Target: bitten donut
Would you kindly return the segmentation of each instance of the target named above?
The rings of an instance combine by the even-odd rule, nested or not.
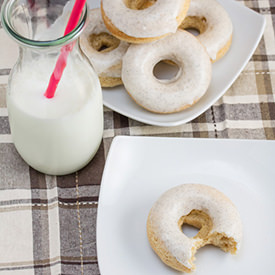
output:
[[[172,33],[175,33],[185,16],[189,7],[190,0],[143,0],[101,0],[101,9],[104,22],[106,26],[112,34],[120,39],[133,43],[142,43],[151,42]]]
[[[229,198],[215,188],[206,185],[198,184],[182,184],[167,191],[157,200],[151,209],[147,221],[147,234],[150,245],[163,262],[169,266],[179,271],[190,272],[196,268],[193,262],[195,259],[194,255],[198,249],[208,244],[211,244],[219,247],[224,251],[234,254],[239,250],[242,237],[242,225],[239,212]],[[200,229],[197,235],[192,238],[187,237],[182,231],[183,224],[188,224]]]
[[[180,28],[184,29],[193,28],[198,30],[200,34],[197,37],[200,41],[205,47],[210,57],[212,62],[214,62],[223,57],[229,49],[231,45],[232,40],[233,28],[231,20],[228,14],[225,10],[219,3],[214,0],[192,0],[186,17],[180,26]]]
[[[192,105],[200,99],[206,92],[211,79],[211,63],[208,55],[201,43],[191,34],[179,29],[176,33],[157,41],[150,43],[139,45],[131,44],[123,58],[122,73],[122,79],[126,90],[134,100],[138,104],[149,111],[157,113],[172,113],[180,111]],[[157,63],[164,60],[168,60],[177,65],[179,70],[176,76],[169,80],[162,80],[155,77],[153,73],[153,69]]]
[[[129,46],[128,42],[119,41],[116,37],[112,36],[105,26],[102,19],[100,9],[94,9],[90,11],[88,25],[83,33],[80,38],[80,46],[82,50],[87,57],[90,61],[99,77],[100,81],[102,87],[113,87],[122,84],[121,78],[121,74],[122,58]]]

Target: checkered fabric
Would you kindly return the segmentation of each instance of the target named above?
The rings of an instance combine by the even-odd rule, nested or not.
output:
[[[106,157],[113,137],[117,135],[135,135],[150,136],[214,138],[271,139],[275,139],[275,38],[274,34],[275,26],[275,0],[248,0],[241,3],[265,16],[267,24],[263,37],[253,56],[241,74],[226,94],[204,113],[189,123],[175,127],[158,127],[147,125],[127,118],[107,108],[104,109],[104,135],[102,143],[97,154],[90,164],[77,173],[61,177],[47,176],[32,169],[19,156],[12,142],[9,125],[5,96],[9,72],[16,60],[18,49],[16,44],[10,40],[0,25],[0,274],[100,274],[97,262],[96,243],[96,227],[97,205],[101,179]]]

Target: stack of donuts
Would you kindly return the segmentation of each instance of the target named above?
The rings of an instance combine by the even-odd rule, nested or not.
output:
[[[205,94],[211,81],[212,63],[223,57],[230,47],[232,39],[233,28],[232,23],[227,13],[221,5],[214,0],[155,0],[101,0],[101,8],[90,10],[89,18],[87,26],[80,38],[80,47],[90,61],[99,77],[102,87],[112,87],[123,84],[125,89],[136,103],[145,109],[157,113],[175,113],[192,106]],[[171,79],[159,79],[154,74],[154,69],[157,64],[163,61],[178,67],[178,73]],[[196,36],[186,30],[195,29],[200,33]]]

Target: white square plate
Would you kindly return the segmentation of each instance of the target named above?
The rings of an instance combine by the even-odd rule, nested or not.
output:
[[[147,111],[136,104],[130,97],[125,90],[123,86],[119,86],[111,89],[103,89],[103,99],[104,105],[115,111],[128,117],[144,123],[160,126],[176,126],[187,122],[195,118],[204,112],[222,96],[229,88],[241,72],[254,52],[259,42],[264,30],[265,20],[263,16],[253,11],[239,3],[231,0],[217,0],[228,12],[233,24],[234,31],[232,45],[227,55],[217,62],[213,64],[212,79],[210,86],[205,96],[198,101],[195,105],[181,112],[173,114],[155,114]],[[99,7],[99,0],[93,2],[89,0],[89,6],[92,8]]]
[[[243,242],[239,254],[234,256],[223,252],[218,248],[211,246],[206,246],[198,251],[195,263],[197,267],[196,275],[244,275],[275,274],[274,255],[275,233],[275,141],[193,139],[175,138],[128,137],[116,137],[111,147],[106,164],[101,185],[98,210],[97,229],[97,247],[99,266],[102,275],[159,275],[180,274],[162,263],[152,250],[148,242],[146,232],[146,221],[150,208],[162,193],[174,186],[186,183],[196,183],[205,184],[215,187],[229,197],[239,210],[243,224]]]

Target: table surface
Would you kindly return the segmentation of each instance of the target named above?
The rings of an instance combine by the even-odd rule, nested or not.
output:
[[[104,131],[103,140],[98,152],[93,160],[82,170],[70,175],[57,177],[44,175],[34,170],[23,161],[16,151],[11,138],[5,97],[7,86],[8,75],[17,58],[17,45],[9,39],[0,25],[0,221],[0,272],[4,274],[44,274],[100,274],[97,262],[96,245],[96,222],[99,190],[103,169],[110,145],[114,137],[118,135],[131,135],[176,137],[258,139],[275,139],[275,38],[274,34],[275,20],[275,0],[250,0],[241,3],[265,16],[267,24],[263,37],[253,56],[241,74],[225,95],[203,114],[189,123],[175,127],[157,127],[143,124],[121,115],[104,107]]]

